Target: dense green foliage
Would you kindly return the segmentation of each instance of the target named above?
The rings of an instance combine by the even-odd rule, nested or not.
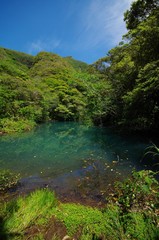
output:
[[[153,211],[155,207],[155,204],[158,204],[159,197],[158,192],[158,183],[156,179],[154,177],[155,173],[150,170],[148,171],[143,170],[138,172],[134,171],[132,172],[132,176],[121,183],[122,182],[117,182],[115,188],[115,192],[113,200],[117,201],[118,204],[124,213],[134,212],[140,210],[138,211],[143,211],[147,209],[149,209],[149,211]]]
[[[158,212],[158,202],[159,198],[158,189],[158,182],[154,179],[153,172],[149,171],[143,171],[139,172],[133,172],[132,177],[119,184],[109,199],[109,203],[104,209],[99,209],[81,205],[80,204],[62,203],[58,202],[54,194],[47,189],[42,190],[38,190],[26,197],[21,197],[5,204],[1,210],[1,237],[15,239],[63,239],[65,235],[70,236],[68,239],[91,240],[95,239],[98,240],[102,239],[105,240],[144,240],[154,240],[159,238],[159,234],[158,223],[159,219]],[[48,231],[51,234],[48,236]]]
[[[130,10],[127,10],[124,15],[124,20],[126,21],[126,25],[128,29],[133,29],[135,28],[151,14],[156,10],[159,5],[158,0],[137,0],[132,3]]]
[[[73,68],[79,71],[83,72],[87,72],[88,68],[89,68],[88,64],[85,63],[81,61],[73,59],[71,56],[66,57],[64,58],[67,62],[71,64]]]
[[[129,31],[124,37],[124,42],[122,42],[116,47],[110,50],[107,56],[97,61],[94,65],[95,68],[102,73],[106,80],[110,82],[112,93],[110,97],[110,105],[113,110],[110,114],[109,119],[120,126],[134,130],[149,130],[154,131],[159,129],[159,61],[159,10],[158,1],[152,0],[153,1],[143,0],[138,0],[133,2],[130,9],[125,14],[125,20]],[[106,120],[109,115],[105,115]]]
[[[63,58],[53,53],[41,52],[35,57],[22,53],[1,48],[0,55],[0,131],[4,132],[21,131],[30,129],[37,123],[50,120],[68,120],[83,121],[89,123],[118,125],[124,129],[146,131],[157,131],[159,128],[159,52],[159,8],[157,0],[137,0],[132,3],[130,10],[127,11],[124,16],[128,31],[119,45],[109,51],[108,55],[90,66],[85,63],[76,60],[71,57],[67,57]]]
[[[97,74],[92,74],[88,73],[88,65],[82,62],[77,61],[70,57],[66,58],[63,58],[55,54],[43,52],[34,57],[26,54],[6,49],[0,48],[0,126],[1,132],[11,132],[27,130],[31,129],[37,123],[49,120],[74,120],[90,122],[93,121],[96,116],[98,111],[100,112],[101,106],[99,103],[96,107],[95,105],[98,101],[99,93],[102,89],[101,85],[104,84],[99,79]],[[94,108],[95,113],[91,110],[90,112],[90,107]],[[94,89],[96,83],[98,90]]]

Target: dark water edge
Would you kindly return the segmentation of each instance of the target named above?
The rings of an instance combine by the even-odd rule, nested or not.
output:
[[[40,125],[33,131],[26,133],[10,136],[2,136],[0,140],[0,154],[1,168],[9,169],[16,172],[20,172],[21,176],[20,184],[16,189],[12,189],[5,197],[7,199],[27,194],[37,189],[44,188],[48,188],[54,191],[60,200],[66,202],[79,202],[83,204],[100,206],[106,202],[106,198],[113,189],[114,182],[123,180],[130,175],[133,169],[141,170],[146,168],[140,161],[144,150],[150,144],[152,140],[146,137],[124,133],[116,133],[112,128],[90,127],[79,124],[80,123],[69,122],[63,123],[59,122],[57,123],[49,123]]]

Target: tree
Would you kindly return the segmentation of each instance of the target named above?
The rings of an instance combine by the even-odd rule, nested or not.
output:
[[[132,3],[130,10],[127,10],[124,14],[124,21],[126,22],[126,26],[128,30],[135,29],[140,23],[146,19],[147,19],[148,16],[152,15],[155,10],[159,7],[159,3],[158,0],[137,0]]]
[[[158,52],[159,46],[159,9],[156,9],[155,13],[151,16],[149,16],[146,20],[141,23],[134,29],[128,32],[125,36],[126,39],[129,39],[129,44],[133,61],[135,62],[136,68],[140,69],[142,67],[146,64],[152,61],[158,60],[159,58],[159,50]]]
[[[101,72],[106,75],[112,86],[111,96],[110,96],[113,107],[116,111],[114,122],[123,127],[135,130],[157,130],[159,126],[158,122],[159,118],[159,102],[158,98],[159,92],[158,83],[159,55],[159,9],[156,1],[135,1],[130,10],[129,13],[133,14],[134,9],[139,12],[141,9],[142,17],[135,15],[135,20],[139,21],[124,37],[126,43],[119,44],[118,46],[110,50],[107,56],[96,63],[95,67]],[[146,6],[147,12],[143,12],[145,5]],[[140,3],[140,8],[136,8]],[[104,71],[101,66],[105,66]]]
[[[153,61],[155,62],[148,63],[145,67],[141,69],[136,80],[136,84],[133,90],[129,92],[124,96],[123,97],[124,106],[123,115],[123,124],[138,130],[155,130],[159,129],[159,97],[158,99],[159,93],[159,61]]]

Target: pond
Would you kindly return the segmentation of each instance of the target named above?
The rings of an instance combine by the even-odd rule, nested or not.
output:
[[[90,127],[74,122],[56,122],[39,125],[34,131],[16,135],[2,136],[0,139],[0,165],[2,169],[10,169],[21,174],[21,183],[17,190],[18,194],[27,193],[35,189],[40,188],[47,187],[55,191],[59,198],[63,200],[91,202],[95,201],[101,203],[109,191],[116,180],[123,180],[131,173],[132,169],[140,170],[144,168],[140,161],[144,150],[148,143],[145,139],[133,136],[123,136],[116,133],[110,128]]]

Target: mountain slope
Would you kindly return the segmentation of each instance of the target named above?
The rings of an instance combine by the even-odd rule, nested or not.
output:
[[[91,86],[91,81],[96,79],[97,77],[85,71],[82,71],[82,67],[86,70],[87,64],[72,59],[64,58],[52,53],[42,52],[35,57],[27,54],[14,51],[8,49],[0,48],[0,132],[10,132],[26,130],[32,128],[37,123],[49,120],[84,120],[84,118],[90,118],[89,114],[86,114],[88,107],[88,92]]]

